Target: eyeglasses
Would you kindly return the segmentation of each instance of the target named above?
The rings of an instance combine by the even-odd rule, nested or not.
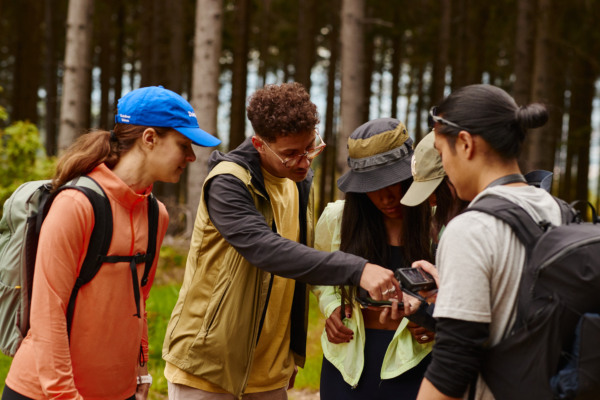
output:
[[[318,133],[316,135],[319,140],[320,144],[316,146],[312,149],[305,152],[304,153],[283,159],[272,149],[269,146],[263,139],[259,138],[264,145],[280,160],[283,166],[287,168],[291,168],[295,166],[304,158],[305,158],[310,162],[319,155],[323,151],[326,146],[323,140]]]
[[[469,130],[467,129],[462,127],[457,124],[447,120],[441,117],[437,116],[437,107],[432,107],[429,112],[428,121],[429,126],[430,130],[433,130],[435,123],[438,123],[450,126],[456,128],[460,130]]]

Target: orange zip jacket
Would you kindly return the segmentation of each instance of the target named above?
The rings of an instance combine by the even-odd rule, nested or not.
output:
[[[42,226],[38,248],[32,294],[30,330],[16,354],[5,383],[20,394],[36,399],[125,399],[135,394],[137,369],[140,358],[140,344],[143,348],[144,360],[148,359],[147,323],[145,305],[155,275],[159,249],[168,226],[168,215],[164,205],[159,203],[159,217],[156,254],[147,285],[141,288],[141,318],[134,316],[136,312],[131,271],[127,262],[103,264],[96,276],[79,290],[74,312],[70,343],[67,335],[66,310],[71,292],[86,254],[94,222],[92,205],[83,194],[75,190],[64,190],[57,196]],[[103,164],[95,168],[89,175],[101,185],[109,198],[113,213],[113,235],[108,255],[132,255],[146,252],[148,238],[147,199],[151,186],[144,195],[136,194]],[[144,263],[137,266],[138,285],[143,275]]]

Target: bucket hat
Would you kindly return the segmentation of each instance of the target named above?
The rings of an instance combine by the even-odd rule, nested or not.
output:
[[[403,123],[396,119],[390,118],[382,118],[367,122],[356,129],[350,136],[348,140],[348,165],[351,169],[338,179],[337,184],[339,189],[343,192],[367,193],[381,189],[405,180],[411,178],[410,160],[413,153],[412,146],[412,141]]]
[[[115,122],[119,123],[153,127],[171,128],[179,132],[191,140],[196,145],[210,147],[219,145],[222,141],[199,128],[198,122],[193,107],[180,95],[161,86],[151,86],[133,90],[118,100]]]
[[[442,161],[440,156],[434,145],[435,136],[433,130],[423,138],[417,145],[412,158],[411,165],[413,180],[410,187],[401,199],[401,204],[408,206],[416,206],[427,200],[434,191],[443,180],[446,175],[442,165]]]

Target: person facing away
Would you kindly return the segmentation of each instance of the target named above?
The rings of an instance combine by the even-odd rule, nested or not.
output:
[[[451,219],[462,211],[469,203],[456,197],[456,192],[443,167],[441,158],[434,146],[435,135],[433,129],[416,145],[411,163],[411,169],[413,181],[401,200],[401,204],[411,207],[417,206],[427,201],[432,206],[433,212],[430,237],[437,244],[444,228]]]
[[[518,287],[525,259],[525,249],[509,226],[491,215],[475,211],[458,215],[449,222],[441,238],[436,259],[439,272],[439,287],[434,314],[437,320],[436,339],[431,359],[417,399],[439,399],[468,398],[471,392],[475,399],[494,399],[493,395],[478,373],[485,348],[497,344],[510,329],[514,321]],[[501,196],[521,206],[537,221],[545,220],[557,225],[561,223],[561,214],[558,204],[547,191],[527,184],[519,169],[517,158],[528,129],[542,126],[549,117],[543,104],[534,104],[519,107],[507,93],[498,87],[479,84],[464,87],[452,93],[430,112],[435,124],[435,146],[441,157],[444,168],[460,200],[475,201],[487,195]]]
[[[345,199],[328,204],[318,222],[315,237],[315,248],[327,251],[341,250],[364,257],[392,270],[409,267],[413,260],[432,259],[429,233],[430,209],[428,204],[411,207],[401,205],[400,200],[412,182],[411,170],[412,142],[403,123],[394,118],[382,118],[367,122],[356,129],[348,139],[348,164],[351,169],[338,180],[338,187],[345,195]],[[421,329],[413,337],[407,319],[402,318],[380,321],[389,309],[377,306],[361,307],[354,296],[365,297],[354,287],[314,286],[313,291],[318,298],[320,309],[327,318],[321,340],[324,355],[321,373],[320,395],[322,399],[415,399],[427,365],[434,335]],[[396,300],[391,307],[399,307]]]
[[[199,398],[221,399],[247,398],[287,399],[287,387],[292,386],[297,366],[303,366],[305,356],[307,320],[307,284],[359,284],[380,299],[384,290],[399,286],[391,271],[367,262],[364,258],[340,252],[331,253],[312,250],[314,222],[311,161],[326,147],[316,130],[319,119],[316,108],[305,89],[299,83],[286,83],[279,85],[268,85],[258,90],[250,97],[247,112],[255,134],[230,153],[212,152],[209,163],[210,171],[204,183],[181,291],[168,325],[163,348],[170,399]]]
[[[151,380],[147,370],[148,350],[148,331],[145,304],[155,275],[158,256],[154,258],[147,285],[140,285],[145,263],[138,264],[135,281],[128,262],[104,263],[94,278],[79,289],[69,338],[67,330],[66,307],[87,250],[94,223],[94,213],[91,203],[83,193],[73,189],[65,189],[58,194],[51,206],[40,233],[31,301],[30,328],[15,356],[6,380],[2,400],[65,398],[123,399],[146,398]],[[130,255],[146,253],[148,240],[148,200],[154,181],[177,182],[187,164],[196,160],[191,144],[202,146],[217,146],[220,141],[199,128],[192,106],[179,95],[161,87],[146,87],[131,91],[118,101],[114,131],[93,131],[83,135],[60,157],[52,184],[54,189],[81,175],[87,175],[98,183],[107,195],[112,211],[113,233],[108,255]],[[156,244],[159,249],[167,229],[168,215],[165,206],[159,202],[159,217]],[[141,299],[134,295],[141,286]]]

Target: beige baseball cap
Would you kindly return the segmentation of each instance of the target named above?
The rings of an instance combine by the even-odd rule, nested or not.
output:
[[[412,156],[411,167],[413,178],[413,182],[401,200],[401,204],[408,206],[416,206],[427,200],[434,191],[443,180],[446,175],[442,165],[442,161],[440,155],[434,147],[434,132],[432,131],[418,143]]]

